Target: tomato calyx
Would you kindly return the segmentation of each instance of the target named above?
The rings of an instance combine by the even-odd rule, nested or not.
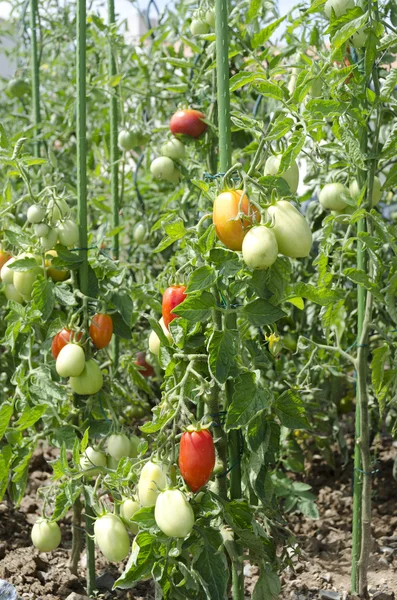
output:
[[[193,423],[183,428],[183,431],[189,432],[190,433],[202,431],[207,430],[212,426],[211,422],[205,424],[203,423],[197,422],[199,423]]]

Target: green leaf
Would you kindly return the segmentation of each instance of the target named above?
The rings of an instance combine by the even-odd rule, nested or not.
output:
[[[238,344],[239,334],[237,330],[225,330],[223,331],[214,331],[211,336],[208,344],[209,360],[209,366],[212,376],[221,384],[225,383],[230,373],[236,362],[236,357],[237,353],[236,349]]]
[[[310,429],[310,426],[306,416],[303,403],[299,395],[294,390],[287,390],[278,397],[274,404],[275,411],[282,425],[290,429]]]
[[[296,159],[300,153],[302,149],[305,142],[305,135],[300,131],[295,131],[291,137],[290,142],[287,149],[284,153],[281,160],[279,171],[282,173],[286,171],[293,163]]]
[[[51,317],[54,307],[55,307],[54,290],[55,285],[51,279],[43,278],[45,276],[39,275],[33,285],[32,300],[33,298],[33,307],[41,312],[43,320],[46,321]]]
[[[287,314],[282,310],[264,299],[260,298],[253,301],[245,305],[240,313],[247,318],[253,325],[260,326],[264,326],[272,324]]]
[[[206,320],[210,315],[212,309],[216,307],[216,302],[215,298],[211,293],[204,291],[200,296],[190,296],[174,310],[174,313],[186,319],[192,323],[200,322]]]
[[[252,46],[254,49],[265,44],[270,38],[273,33],[279,26],[287,17],[287,14],[275,21],[264,28],[258,33],[255,34],[252,39]]]
[[[283,100],[284,94],[282,88],[275,84],[268,81],[260,81],[255,83],[254,87],[262,96],[267,97],[273,98],[277,100]]]
[[[178,219],[170,223],[168,223],[164,226],[164,230],[167,235],[153,252],[157,253],[162,251],[171,245],[175,242],[183,238],[186,234],[186,230],[182,219],[178,218]]]
[[[38,269],[38,265],[35,259],[34,258],[26,257],[27,258],[20,259],[15,261],[8,266],[12,271],[25,272],[30,271],[34,269]]]
[[[4,435],[7,428],[9,424],[9,422],[13,413],[13,406],[12,404],[4,403],[0,408],[0,440]]]
[[[246,21],[247,23],[251,23],[257,16],[261,6],[262,6],[262,1],[264,0],[251,0],[250,3],[248,10],[246,14]]]
[[[369,79],[375,66],[375,63],[377,55],[377,49],[378,39],[372,30],[369,30],[366,41],[365,46],[365,73],[367,78]]]
[[[251,419],[264,410],[269,407],[272,397],[270,391],[261,385],[256,377],[255,373],[242,373],[235,382],[234,391],[232,402],[228,410],[226,422],[226,431],[233,429],[238,429],[248,424]]]
[[[190,277],[188,286],[187,293],[198,291],[207,290],[213,286],[216,281],[217,277],[216,272],[209,266],[203,266],[193,271]]]
[[[294,123],[293,119],[288,117],[284,117],[284,115],[280,115],[274,122],[271,127],[267,135],[267,140],[277,140],[281,138],[285,135],[290,132]]]
[[[369,276],[364,270],[358,269],[352,267],[344,270],[343,272],[345,276],[353,282],[363,287],[367,290],[371,292],[378,300],[383,301],[383,297],[379,290],[377,285],[371,281]]]
[[[281,592],[281,586],[280,579],[277,573],[270,571],[268,567],[263,563],[262,563],[260,571],[260,575],[255,585],[252,595],[252,600],[277,600]]]
[[[388,345],[385,344],[373,350],[372,355],[371,369],[372,371],[372,383],[374,387],[376,395],[378,394],[382,387],[383,382],[385,373],[385,365],[388,360],[390,356],[390,350]]]
[[[368,13],[366,13],[359,17],[348,22],[338,29],[336,35],[332,39],[332,45],[333,51],[338,49],[355,33],[365,25],[368,19]]]
[[[17,422],[15,423],[15,427],[17,431],[22,431],[30,427],[38,421],[43,415],[47,409],[47,404],[42,404],[32,407],[34,408],[26,407],[23,411]]]
[[[193,564],[195,569],[201,577],[205,585],[205,592],[207,600],[224,600],[227,596],[228,572],[228,565],[224,551],[207,544]]]
[[[300,296],[310,301],[323,306],[337,302],[341,297],[345,295],[342,290],[334,290],[323,287],[316,287],[312,285],[301,282],[293,286],[293,293],[292,297]],[[282,301],[289,301],[290,295]]]
[[[321,117],[329,119],[335,118],[340,116],[344,114],[348,109],[348,105],[343,103],[336,100],[318,99],[312,99],[308,101],[305,112],[313,113],[311,114],[316,117]]]
[[[113,586],[122,589],[128,589],[134,586],[139,581],[151,575],[152,567],[155,561],[155,553],[153,547],[156,538],[147,532],[140,532],[135,538],[132,547],[132,551],[124,571]]]

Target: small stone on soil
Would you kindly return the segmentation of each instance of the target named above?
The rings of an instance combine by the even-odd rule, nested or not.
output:
[[[112,590],[113,586],[115,582],[115,578],[109,573],[105,572],[96,579],[96,584],[99,589]]]
[[[337,592],[326,590],[321,590],[320,592],[320,596],[321,600],[341,600],[341,597],[339,593]]]
[[[65,599],[68,600],[88,600],[90,599],[86,596],[81,595],[74,592],[73,592]]]

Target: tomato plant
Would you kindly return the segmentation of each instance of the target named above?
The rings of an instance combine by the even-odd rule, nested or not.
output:
[[[67,343],[60,351],[56,360],[56,370],[61,377],[77,377],[82,374],[85,367],[85,353],[83,349],[80,345],[72,343]]]
[[[75,393],[83,396],[95,394],[101,390],[103,385],[103,376],[99,366],[93,359],[88,359],[85,363],[83,370],[79,376],[70,376],[69,383],[72,389]]]
[[[64,328],[58,333],[54,337],[52,341],[51,347],[51,351],[54,359],[56,360],[62,348],[72,341],[80,341],[82,337],[82,333],[81,332],[76,335],[74,333],[71,329]]]

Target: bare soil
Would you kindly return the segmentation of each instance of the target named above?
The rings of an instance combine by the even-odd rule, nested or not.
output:
[[[352,465],[342,466],[336,456],[337,467],[334,471],[318,456],[314,455],[303,480],[311,485],[318,498],[319,520],[311,520],[299,515],[290,515],[288,519],[291,531],[295,534],[300,553],[294,559],[294,569],[288,568],[282,575],[283,589],[280,600],[355,600],[350,594],[352,503]],[[64,600],[73,593],[85,595],[85,553],[82,554],[79,576],[73,575],[68,568],[71,543],[71,528],[70,517],[61,522],[62,542],[60,549],[48,554],[38,553],[32,546],[30,540],[30,530],[39,513],[36,491],[50,480],[50,469],[46,460],[52,457],[45,451],[40,451],[34,456],[27,492],[19,508],[15,509],[7,500],[0,503],[0,578],[15,586],[22,599],[43,600]],[[373,518],[372,523],[373,543],[369,576],[369,593],[374,600],[394,600],[397,589],[397,483],[392,476],[393,461],[396,450],[391,439],[385,438],[378,445],[379,461],[377,465],[378,472],[373,476]],[[118,575],[117,569],[102,559],[98,552],[97,567],[99,590],[98,598],[107,599],[154,600],[154,591],[151,583],[145,582],[130,591],[111,591],[112,585]],[[246,598],[250,599],[257,575],[256,568],[247,564],[245,568],[246,580]],[[81,600],[79,595],[72,600]]]

